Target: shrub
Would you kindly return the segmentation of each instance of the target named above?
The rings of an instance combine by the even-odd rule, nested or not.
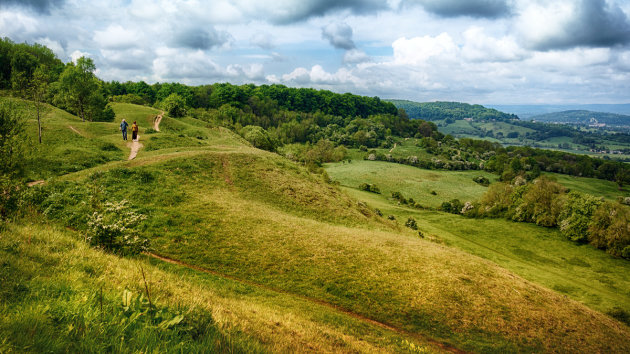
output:
[[[481,185],[485,186],[489,186],[490,182],[488,178],[482,176],[478,176],[473,178],[473,181]]]
[[[627,311],[619,307],[614,307],[608,311],[607,312],[608,315],[623,323],[630,326],[630,313]]]
[[[603,202],[593,214],[592,219],[588,228],[588,240],[596,247],[604,249],[609,253],[615,256],[630,256],[628,248],[630,245],[630,210],[626,207],[617,203]]]
[[[396,220],[395,216],[393,215],[388,215],[388,220]]]
[[[277,140],[270,136],[268,132],[264,128],[257,126],[249,125],[244,127],[240,130],[240,134],[255,147],[261,149],[269,151],[275,152],[280,143]]]
[[[363,183],[359,185],[359,189],[363,191],[371,192],[373,193],[380,194],[380,190],[376,185],[365,183]]]
[[[407,204],[407,201],[405,197],[399,192],[392,192],[391,197],[403,204]]]
[[[375,214],[381,217],[383,216],[382,211],[381,213],[380,209],[374,209]]]
[[[132,210],[127,201],[125,200],[119,202],[106,202],[102,211],[96,211],[91,215],[87,224],[88,228],[88,240],[92,245],[103,248],[111,252],[123,254],[138,254],[148,249],[148,239],[139,237],[137,227],[147,217]]]
[[[444,201],[440,207],[440,210],[450,213],[455,214],[460,214],[460,213],[464,206],[461,201],[457,199],[453,199],[453,200],[445,202]]]
[[[418,229],[416,220],[414,219],[415,218],[409,217],[404,225],[414,230],[416,230]]]

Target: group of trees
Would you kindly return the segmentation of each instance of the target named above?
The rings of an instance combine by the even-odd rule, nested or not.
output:
[[[495,109],[487,108],[478,104],[473,105],[465,103],[455,102],[426,102],[422,103],[400,100],[390,100],[399,108],[403,108],[411,118],[433,121],[450,120],[450,121],[461,120],[469,117],[475,121],[506,121],[519,120],[516,115],[501,112]]]
[[[588,194],[573,191],[569,192],[566,188],[545,176],[542,176],[528,183],[521,179],[514,183],[498,183],[492,184],[476,205],[464,212],[467,216],[478,217],[505,217],[512,220],[533,223],[546,227],[557,227],[565,237],[573,241],[581,243],[589,243],[614,255],[630,259],[630,208],[618,203],[606,201]]]
[[[72,62],[65,64],[48,48],[39,44],[13,43],[9,38],[2,38],[0,42],[0,89],[9,90],[16,96],[33,100],[37,103],[38,121],[40,121],[40,104],[46,102],[80,116],[83,120],[110,121],[114,118],[113,111],[107,107],[107,97],[103,89],[103,82],[94,75],[95,65],[91,59],[83,57],[78,59],[76,63]],[[41,140],[41,123],[40,125],[40,142]]]

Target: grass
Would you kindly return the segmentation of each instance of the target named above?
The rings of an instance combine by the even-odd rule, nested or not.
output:
[[[111,161],[64,176],[29,190],[52,222],[75,226],[77,233],[44,224],[15,224],[0,236],[1,253],[11,264],[0,269],[3,279],[20,279],[16,274],[32,274],[23,281],[33,285],[69,288],[76,293],[59,313],[84,314],[96,313],[93,295],[88,296],[90,306],[81,307],[82,296],[103,284],[106,299],[116,299],[126,287],[138,295],[144,287],[137,270],[141,264],[148,274],[155,303],[167,313],[202,320],[204,336],[192,337],[188,329],[158,337],[151,324],[135,327],[133,337],[141,339],[128,350],[166,351],[181,342],[192,351],[207,339],[221,351],[357,352],[409,350],[408,341],[428,350],[440,350],[435,341],[464,350],[482,352],[557,351],[630,352],[630,330],[621,323],[535,283],[546,285],[543,279],[529,281],[517,275],[520,269],[535,271],[521,259],[538,255],[537,262],[550,257],[523,246],[522,236],[511,260],[514,264],[502,264],[498,253],[483,253],[492,246],[465,246],[463,239],[469,225],[482,242],[499,241],[501,224],[470,224],[451,215],[405,209],[391,203],[385,195],[365,194],[349,187],[342,190],[277,155],[254,149],[229,131],[204,126],[200,121],[165,119],[163,131],[148,136],[172,137],[177,144],[143,149],[134,161]],[[151,259],[122,259],[88,248],[80,239],[91,199],[126,200],[147,217],[139,231],[151,240],[154,252],[212,271],[213,275]],[[434,179],[439,198],[470,195],[486,190],[471,180],[481,172],[429,172],[403,165],[354,161],[350,164],[330,165],[358,169],[355,177],[380,165],[382,178],[401,175],[399,179],[379,180],[382,191],[409,179],[402,193],[411,198],[425,180]],[[42,338],[58,337],[59,346],[77,339],[66,328],[72,316],[61,316],[60,326],[32,324],[20,327],[18,315],[33,306],[67,300],[66,292],[46,291],[24,303],[17,287],[11,287],[4,298],[1,310],[12,320],[0,329],[0,344],[16,351],[45,348],[45,341],[33,348],[33,336],[14,328],[44,328]],[[416,216],[425,238],[400,225],[407,214]],[[108,300],[112,314],[105,325],[109,333],[119,333],[115,300]],[[103,338],[101,332],[84,332],[93,340],[89,346],[109,345],[121,337]],[[400,222],[386,221],[353,196],[396,216]],[[617,290],[625,287],[619,269],[607,275]],[[85,130],[99,140],[108,132]],[[589,260],[592,269],[612,265]],[[417,194],[418,201],[438,204],[422,194]],[[204,133],[200,140],[186,132]],[[42,276],[35,276],[36,269],[46,269]],[[581,267],[587,267],[572,258],[566,258]],[[36,316],[48,320],[42,309]],[[394,330],[388,329],[369,321],[377,321]],[[191,139],[203,142],[192,146]],[[421,179],[413,175],[427,172]],[[401,170],[386,170],[394,165]]]
[[[390,197],[392,192],[401,192],[405,198],[412,198],[423,206],[437,208],[444,202],[459,198],[462,202],[473,201],[479,198],[488,189],[472,181],[474,177],[483,176],[492,181],[496,180],[497,176],[484,171],[448,171],[426,170],[399,164],[377,161],[368,161],[358,160],[350,163],[326,164],[326,171],[332,179],[339,182],[344,186],[356,188],[362,183],[376,184],[384,197]],[[436,195],[431,194],[435,191]]]
[[[406,185],[404,181],[416,181],[418,187],[409,182],[409,196],[415,197],[412,193],[427,179],[446,181],[437,185],[437,198],[443,193],[459,193],[463,196],[471,196],[471,192],[467,191],[466,181],[455,181],[445,182],[460,172],[421,170],[402,165],[390,164],[388,169],[370,165],[381,163],[367,161],[363,164],[331,164],[326,168],[332,178],[339,176],[341,184],[349,194],[375,208],[379,208],[385,215],[394,215],[401,225],[409,217],[416,218],[420,230],[445,243],[489,260],[525,278],[555,290],[604,313],[615,307],[621,307],[630,313],[630,278],[628,271],[630,267],[627,261],[613,258],[604,252],[587,245],[579,246],[563,238],[557,230],[499,219],[470,219],[446,213],[413,209],[395,205],[387,193],[380,195],[359,191],[357,182],[365,176],[375,178],[376,174],[364,174],[372,169],[386,172],[374,179],[367,179],[366,183],[376,183],[383,191]],[[577,186],[590,186],[590,179],[578,179]],[[460,185],[457,189],[453,190],[452,185]]]
[[[625,329],[615,321],[513,275],[491,263],[418,237],[380,218],[298,167],[272,154],[258,151],[250,154],[210,152],[191,158],[176,158],[131,168],[125,172],[114,170],[93,176],[92,180],[105,186],[107,195],[113,198],[126,197],[151,216],[143,232],[151,237],[156,252],[223,274],[284,292],[335,305],[362,316],[466,350],[481,351],[511,351],[574,347],[581,337],[568,334],[569,328],[591,328],[590,337],[585,346],[594,350],[627,345],[623,339]],[[560,329],[557,335],[538,335],[541,322]],[[592,333],[592,328],[606,337],[618,338],[608,342]],[[141,181],[143,173],[155,176]],[[82,184],[88,181],[77,179]]]
[[[600,196],[611,201],[616,201],[619,196],[625,197],[630,196],[630,191],[627,186],[619,190],[618,186],[615,182],[593,178],[579,177],[553,173],[549,173],[548,175],[555,179],[559,183],[570,189],[600,197]]]
[[[440,349],[431,344],[390,331],[352,317],[331,308],[283,293],[165,263],[152,258],[124,259],[87,247],[73,232],[48,225],[19,221],[0,233],[0,253],[2,257],[0,301],[0,349],[4,352],[100,352],[105,351],[142,352],[264,352],[271,351],[294,352],[355,352],[400,351],[406,347],[405,340],[431,352]],[[145,304],[132,304],[130,311],[124,309],[122,296],[127,288],[135,299],[145,292],[141,271],[145,272],[153,303],[160,311],[161,316],[155,324],[149,320]],[[181,315],[182,321],[167,328],[159,325],[162,318],[169,320]],[[101,312],[101,288],[103,308]]]

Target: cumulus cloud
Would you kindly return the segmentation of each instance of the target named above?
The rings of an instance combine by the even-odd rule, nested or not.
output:
[[[336,48],[341,49],[350,50],[355,48],[355,45],[352,39],[353,32],[351,27],[345,23],[339,22],[341,23],[331,23],[326,26],[322,28],[322,38],[328,40],[331,45]]]
[[[50,14],[51,8],[56,7],[60,7],[66,0],[2,0],[0,3],[0,7],[10,6],[11,7],[18,7],[27,8],[41,14]]]
[[[100,48],[107,49],[126,49],[134,47],[138,45],[140,38],[138,31],[124,28],[119,25],[110,25],[104,30],[94,32],[94,41],[98,44]]]
[[[430,12],[442,17],[453,17],[466,16],[478,18],[497,18],[507,16],[512,12],[506,0],[403,0],[403,6],[407,6],[417,4],[423,6],[426,11]]]
[[[530,2],[525,5],[517,22],[517,27],[528,46],[533,49],[540,50],[566,49],[580,46],[587,47],[603,47],[619,45],[630,43],[630,20],[620,7],[604,0],[582,0],[576,1],[565,0],[546,3],[538,2]]]
[[[528,55],[526,51],[521,48],[513,37],[505,36],[499,39],[486,35],[483,28],[474,26],[463,32],[465,42],[462,48],[462,54],[464,58],[473,61],[503,62],[520,60],[524,58]]]
[[[208,30],[200,28],[189,28],[175,32],[169,44],[173,47],[206,50],[226,44],[231,38],[230,34],[224,31],[217,31],[213,28],[208,29]]]
[[[264,17],[269,21],[276,24],[287,24],[299,22],[315,17],[320,17],[338,11],[346,10],[353,14],[364,14],[373,13],[388,8],[387,2],[379,0],[278,0],[271,2],[263,2],[255,0],[236,0],[235,3],[237,7],[254,18],[259,18]]]

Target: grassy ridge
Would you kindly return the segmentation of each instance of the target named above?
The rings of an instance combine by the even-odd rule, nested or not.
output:
[[[111,200],[127,199],[148,218],[141,232],[151,238],[156,252],[257,286],[236,285],[223,278],[219,280],[154,260],[144,260],[152,280],[164,289],[155,291],[164,307],[183,302],[185,308],[199,306],[211,315],[218,325],[207,330],[224,334],[226,328],[243,333],[242,347],[278,351],[369,351],[410,349],[403,342],[408,336],[390,332],[313,304],[322,301],[408,332],[435,339],[465,350],[478,351],[630,351],[630,329],[608,317],[519,277],[495,264],[435,242],[448,236],[448,231],[434,227],[436,237],[421,239],[414,233],[376,216],[369,208],[302,168],[276,155],[251,148],[231,133],[190,119],[165,120],[163,132],[145,135],[173,139],[175,144],[165,143],[150,151],[145,147],[134,161],[114,161],[62,177],[64,182],[50,182],[43,190],[50,188],[62,194],[79,195],[79,190],[94,188]],[[124,272],[109,264],[108,281],[120,292],[123,288],[120,279],[136,279],[132,289],[140,294],[142,285],[137,274],[123,276]],[[53,271],[74,274],[75,279],[83,279],[82,266],[71,262]],[[398,216],[407,211],[372,193],[384,209],[398,210]],[[46,234],[41,228],[21,233],[23,240],[29,233]],[[31,257],[45,263],[50,255],[36,254]],[[19,311],[22,305],[11,296],[9,304]],[[472,190],[483,189],[466,176]],[[120,260],[121,264],[137,265],[138,260]],[[463,177],[453,174],[453,183],[463,182]],[[134,110],[132,105],[118,107]]]
[[[351,311],[414,333],[420,333],[468,350],[495,351],[534,350],[575,347],[583,339],[591,349],[618,350],[627,344],[623,339],[626,329],[615,321],[514,276],[492,264],[400,231],[384,221],[380,221],[357,205],[349,205],[342,195],[326,200],[330,188],[297,168],[291,171],[279,157],[263,152],[249,154],[209,152],[193,158],[169,160],[132,168],[132,176],[161,173],[154,180],[144,183],[133,177],[126,179],[116,169],[93,178],[108,188],[108,195],[130,198],[134,204],[144,206],[152,217],[145,234],[150,235],[158,253],[231,276],[341,306]],[[587,327],[615,340],[607,342],[590,332],[588,340],[580,335],[568,335],[574,329]],[[555,327],[558,335],[541,337],[540,322]]]

